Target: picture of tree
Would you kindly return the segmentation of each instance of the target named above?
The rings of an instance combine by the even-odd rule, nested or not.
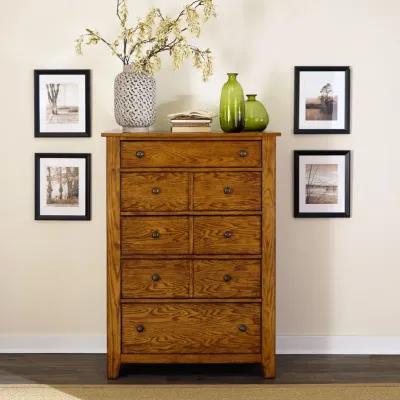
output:
[[[53,115],[57,115],[58,114],[57,105],[57,101],[59,92],[60,84],[46,84],[48,99],[51,106],[51,110]]]
[[[77,207],[79,204],[79,167],[47,167],[47,205],[52,206],[66,206]]]
[[[318,97],[306,99],[306,120],[337,120],[337,97],[333,91],[332,84],[328,82],[329,83],[324,84],[320,90]]]
[[[305,204],[338,204],[338,164],[306,164],[306,188],[305,193],[306,195]]]
[[[78,85],[71,83],[47,83],[46,86],[48,103],[47,106],[47,122],[50,124],[66,124],[77,123],[79,120],[79,102]]]

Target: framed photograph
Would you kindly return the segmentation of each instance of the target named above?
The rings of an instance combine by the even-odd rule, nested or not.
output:
[[[294,134],[350,134],[350,68],[346,66],[342,67],[295,67]]]
[[[91,126],[90,77],[90,70],[34,70],[34,121],[35,137],[91,137]]]
[[[90,206],[91,204],[91,154],[86,154],[70,153],[66,154],[58,153],[35,153],[35,220],[90,220],[91,214]]]
[[[331,217],[346,218],[350,218],[350,156],[351,152],[348,150],[341,151],[294,151],[294,217],[303,217],[326,218]]]

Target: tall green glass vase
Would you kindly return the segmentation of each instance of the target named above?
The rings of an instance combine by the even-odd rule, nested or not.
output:
[[[247,94],[247,99],[245,103],[245,124],[244,131],[263,131],[267,126],[269,122],[269,116],[267,111],[263,104],[260,101],[256,100],[256,94]]]
[[[244,127],[244,118],[245,114],[244,95],[243,90],[240,84],[237,80],[237,73],[228,73],[228,79],[222,89],[220,103],[220,121],[221,129],[225,132],[241,132]]]

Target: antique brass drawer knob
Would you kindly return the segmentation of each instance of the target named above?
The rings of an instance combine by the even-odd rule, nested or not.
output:
[[[159,194],[160,194],[161,190],[159,187],[153,187],[152,189],[152,193],[156,195]]]
[[[140,150],[136,152],[136,157],[139,158],[143,158],[145,156],[145,152]]]
[[[144,330],[145,329],[143,325],[142,324],[138,324],[137,326],[136,324],[136,329],[138,333],[142,333]]]
[[[229,237],[230,239],[233,235],[233,232],[229,231],[225,231],[224,233],[224,237],[228,239]]]
[[[224,187],[223,192],[224,190],[224,194],[232,194],[233,192],[233,188],[228,186],[229,187]]]
[[[160,275],[158,273],[154,273],[151,278],[152,280],[152,281],[156,282],[160,280]]]
[[[223,277],[223,280],[226,282],[228,282],[232,280],[232,279],[231,275],[227,274],[226,273]]]
[[[248,152],[245,150],[240,150],[239,152],[239,156],[243,158],[248,156]]]
[[[247,326],[244,324],[240,324],[239,327],[239,331],[242,332],[246,332],[247,330]]]
[[[157,239],[160,238],[160,232],[158,230],[154,230],[153,232],[152,230],[151,236],[153,239]]]

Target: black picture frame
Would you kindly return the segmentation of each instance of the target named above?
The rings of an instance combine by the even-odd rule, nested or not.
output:
[[[36,69],[34,72],[34,136],[40,138],[62,138],[91,137],[91,71],[87,69]],[[41,75],[83,75],[85,78],[85,128],[83,132],[42,132],[40,125],[40,108],[39,83]]]
[[[35,167],[35,220],[69,220],[73,221],[80,220],[91,220],[91,154],[87,153],[35,153],[35,157],[34,161]],[[80,158],[85,159],[85,215],[42,215],[40,212],[40,184],[41,180],[40,171],[40,160],[43,158]]]
[[[295,66],[294,93],[294,134],[350,134],[351,110],[351,71],[349,66]],[[312,71],[316,72],[323,71],[341,71],[345,72],[345,106],[344,129],[304,129],[300,128],[299,114],[300,94],[300,73],[307,71]]]
[[[351,218],[351,180],[350,182],[351,174],[351,150],[295,150],[294,153],[294,218]],[[344,183],[345,187],[344,212],[300,212],[299,208],[299,192],[300,188],[299,175],[299,169],[300,157],[304,156],[342,156],[345,158],[344,163],[345,167],[344,178],[345,182]]]

